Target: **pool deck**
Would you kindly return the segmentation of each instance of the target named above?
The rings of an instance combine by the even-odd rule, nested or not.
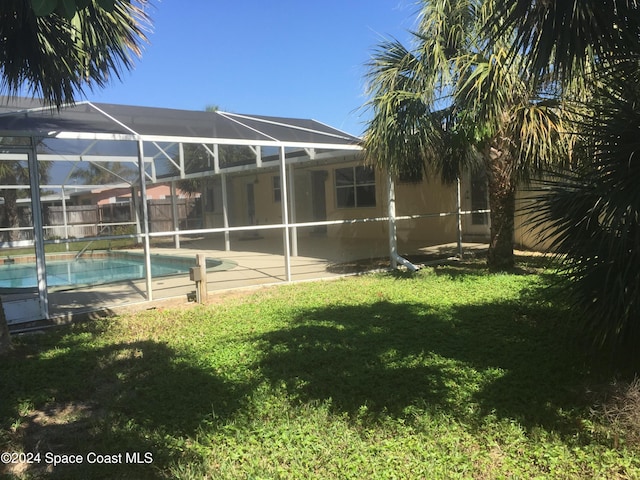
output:
[[[152,301],[147,301],[145,281],[140,280],[66,290],[49,292],[48,301],[53,324],[60,324],[80,318],[88,318],[167,306],[188,308],[196,303],[189,299],[195,294],[195,283],[189,280],[188,274],[163,277],[152,280]],[[286,283],[285,258],[282,252],[282,241],[276,238],[257,241],[236,241],[231,245],[236,248],[226,252],[220,242],[207,239],[193,239],[182,242],[180,250],[169,246],[151,249],[151,254],[174,255],[194,258],[198,254],[204,254],[209,258],[222,259],[236,266],[225,270],[209,270],[207,276],[208,302],[214,302],[229,292],[252,290],[276,284]],[[386,268],[384,259],[388,257],[388,246],[384,244],[368,245],[347,241],[333,242],[323,238],[305,238],[304,243],[299,246],[299,255],[290,257],[291,282],[333,279],[375,268]],[[457,254],[457,245],[454,243],[429,247],[410,246],[400,253],[429,254],[445,258]],[[487,244],[465,243],[462,248],[465,253],[486,252]],[[382,259],[377,262],[354,265],[344,268],[350,262],[363,259]],[[13,329],[19,329],[23,325],[15,325]]]

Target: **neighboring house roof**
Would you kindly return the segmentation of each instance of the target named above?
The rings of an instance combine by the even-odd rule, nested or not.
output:
[[[207,141],[218,143],[256,145],[283,144],[287,146],[308,146],[314,148],[332,148],[359,149],[359,138],[314,120],[239,114],[219,111],[212,112],[94,103],[86,101],[57,109],[48,107],[36,100],[22,98],[0,97],[0,135],[30,135],[63,138],[96,138],[141,139],[202,142]]]
[[[89,191],[76,192],[71,196],[89,196],[93,199],[95,203],[100,204],[108,203],[116,198],[125,199],[130,199],[132,195],[130,188],[122,187],[117,188],[93,189]],[[149,185],[146,190],[146,195],[148,200],[158,200],[170,198],[171,192],[170,186],[162,184],[163,185]],[[177,198],[184,198],[188,196],[187,194],[178,188],[176,191]],[[199,191],[190,196],[194,198],[198,198],[202,195]]]

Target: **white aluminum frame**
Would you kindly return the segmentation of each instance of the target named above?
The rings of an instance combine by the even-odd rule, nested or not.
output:
[[[29,150],[30,167],[37,171],[37,162],[58,160],[74,162],[86,161],[98,164],[102,162],[130,162],[138,167],[138,179],[136,184],[124,180],[122,186],[132,186],[140,194],[142,217],[138,222],[138,235],[125,235],[93,238],[141,238],[144,246],[146,294],[147,301],[153,300],[150,253],[150,238],[155,237],[173,236],[176,248],[180,246],[180,235],[216,233],[224,233],[225,250],[230,250],[230,232],[238,232],[271,229],[281,229],[283,233],[284,264],[286,283],[291,281],[291,256],[297,256],[297,229],[305,227],[355,224],[373,222],[389,222],[389,251],[392,267],[396,267],[398,263],[407,264],[397,253],[396,221],[457,215],[458,245],[460,254],[462,250],[462,230],[461,216],[472,212],[461,211],[459,179],[457,183],[456,211],[443,213],[396,216],[395,205],[395,188],[393,179],[387,176],[387,215],[382,217],[308,222],[295,222],[295,194],[293,168],[295,164],[327,161],[362,151],[360,144],[281,141],[242,121],[251,120],[291,128],[340,140],[353,140],[351,136],[325,132],[265,119],[226,112],[217,113],[263,136],[264,140],[154,135],[142,135],[90,102],[81,102],[87,104],[100,114],[119,125],[129,133],[113,133],[58,131],[47,132],[44,138],[98,141],[102,140],[136,142],[137,156],[89,155],[92,144],[79,155],[38,154],[36,150],[36,139],[31,132],[2,132],[7,136],[32,136],[32,148],[20,147],[22,151]],[[174,217],[173,231],[150,233],[146,189],[147,180],[153,183],[169,183],[174,194],[177,180],[217,176],[221,179],[223,205],[223,227],[188,230],[179,230]],[[278,224],[230,227],[227,182],[229,174],[261,170],[276,167],[280,173],[282,222]],[[38,286],[44,308],[43,318],[49,318],[44,260],[44,241],[41,234],[44,230],[39,199],[40,189],[48,185],[39,185],[38,175],[31,175],[32,200],[34,207],[34,238],[38,263]],[[185,172],[183,144],[201,144],[213,156],[213,167],[211,171],[190,174]],[[229,167],[219,167],[219,145],[249,146],[255,156],[255,162],[249,164]],[[179,172],[175,176],[156,178],[155,161],[157,157],[168,159]],[[264,160],[262,147],[278,148],[278,160]],[[50,186],[66,191],[92,188],[90,185],[72,185],[64,184]],[[158,143],[169,144],[169,148],[178,145],[178,162]],[[304,150],[307,156],[287,158],[287,148]],[[158,152],[152,156],[145,156],[145,142],[152,143]],[[70,243],[72,239],[46,241],[46,243]],[[172,209],[175,218],[176,207],[174,202]],[[93,239],[86,237],[76,241],[85,241]],[[92,187],[104,189],[104,184]],[[151,166],[151,175],[146,169]]]

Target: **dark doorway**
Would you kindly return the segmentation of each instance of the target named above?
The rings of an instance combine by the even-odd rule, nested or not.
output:
[[[311,183],[312,209],[313,221],[324,221],[327,219],[326,204],[326,198],[325,183],[329,173],[323,169],[318,171],[311,171]],[[313,227],[312,234],[327,234],[327,225],[322,225]]]

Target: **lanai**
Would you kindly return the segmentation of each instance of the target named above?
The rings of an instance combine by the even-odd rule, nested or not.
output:
[[[303,245],[312,250],[323,244],[312,233],[322,229],[379,226],[376,254],[387,251],[393,264],[404,260],[397,255],[396,246],[394,184],[388,179],[383,179],[379,202],[385,206],[383,215],[364,214],[332,220],[313,217],[296,219],[296,204],[301,205],[300,185],[294,185],[293,177],[305,167],[321,174],[326,165],[361,165],[359,138],[313,120],[235,114],[226,112],[189,111],[84,102],[52,111],[34,100],[4,99],[0,108],[0,166],[9,166],[18,172],[39,172],[35,175],[4,176],[5,181],[0,190],[18,192],[18,202],[30,207],[31,224],[1,228],[4,253],[23,248],[33,248],[36,260],[34,273],[37,287],[16,297],[3,295],[5,305],[15,302],[23,317],[20,321],[51,318],[50,292],[45,257],[56,245],[80,253],[103,242],[130,240],[141,244],[144,255],[144,281],[132,286],[147,302],[156,298],[151,272],[151,243],[165,240],[164,251],[180,249],[182,239],[198,236],[217,236],[221,241],[219,249],[228,253],[232,235],[251,239],[261,235],[269,238],[263,250],[279,249],[283,265],[282,280],[292,280],[291,260],[298,257],[298,231],[307,232]],[[254,181],[246,183],[248,195],[265,177],[262,172],[271,172],[268,177],[273,193],[277,193],[278,216],[262,221],[229,222],[234,205],[233,179],[255,177]],[[70,226],[70,210],[83,210],[79,202],[106,190],[124,193],[133,205],[131,222],[106,221]],[[162,184],[170,190],[170,226],[152,230],[147,192]],[[361,166],[354,166],[352,177],[341,191],[345,179],[334,178],[333,201],[340,191],[365,198],[372,186],[356,178],[364,172]],[[200,224],[181,224],[178,202],[184,189],[184,204],[198,200],[202,215]],[[94,290],[56,288],[55,298],[58,303],[82,304],[82,294],[91,298]],[[215,189],[217,221],[207,225],[205,212],[209,187]],[[355,238],[350,246],[356,256],[366,252],[367,243]],[[458,190],[457,214],[458,218],[457,241],[461,241],[461,211]],[[54,209],[65,221],[54,226],[48,217]],[[108,298],[118,304],[118,291]],[[191,241],[198,249],[206,250],[202,243]],[[410,220],[433,215],[412,215]]]
[[[52,110],[33,100],[5,98],[0,109],[1,160],[5,167],[19,173],[4,175],[3,192],[15,191],[18,203],[31,206],[31,225],[7,225],[2,229],[4,250],[34,246],[36,262],[37,293],[21,299],[20,310],[32,311],[33,318],[50,317],[44,245],[57,244],[69,245],[80,240],[112,240],[134,236],[142,241],[145,257],[146,299],[153,300],[150,267],[150,242],[152,237],[164,238],[173,233],[175,246],[179,246],[179,235],[223,232],[228,250],[230,233],[257,230],[256,225],[230,226],[228,220],[229,200],[225,191],[226,179],[229,175],[277,168],[281,179],[281,222],[258,228],[281,230],[287,281],[291,278],[290,259],[296,252],[295,228],[290,228],[290,184],[287,177],[294,165],[303,162],[318,162],[354,156],[360,150],[358,138],[312,120],[235,114],[223,112],[202,112],[102,104],[87,102]],[[48,227],[43,220],[43,205],[48,202],[61,204],[66,227],[67,203],[75,193],[103,188],[132,188],[131,200],[137,204],[136,233],[126,235],[89,235],[82,239],[65,236],[54,238],[46,233]],[[146,188],[157,183],[170,184],[175,202],[176,184],[212,176],[220,178],[222,189],[224,223],[219,228],[180,229],[177,224],[171,231],[150,232]],[[85,164],[111,178],[109,184],[78,183],[79,172],[87,171]],[[206,154],[206,163],[188,156]],[[7,207],[10,194],[5,194]],[[26,172],[40,172],[38,176]]]

